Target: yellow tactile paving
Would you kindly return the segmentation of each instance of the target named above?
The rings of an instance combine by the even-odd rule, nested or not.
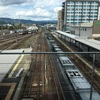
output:
[[[21,55],[21,56],[17,63],[12,70],[8,77],[10,78],[13,74],[16,69],[20,63],[24,56],[25,55]]]

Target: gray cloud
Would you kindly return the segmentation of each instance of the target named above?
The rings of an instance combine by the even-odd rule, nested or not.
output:
[[[21,19],[25,19],[38,20],[48,20],[57,19],[57,13],[60,8],[61,8],[61,4],[62,0],[0,0],[0,17],[5,17],[14,18],[18,18],[20,16]]]
[[[28,1],[29,0],[0,0],[0,5],[4,6],[11,5],[17,5],[22,4]]]

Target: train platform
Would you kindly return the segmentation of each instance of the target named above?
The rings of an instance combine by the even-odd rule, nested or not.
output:
[[[76,57],[81,61],[88,67],[90,67],[88,68],[92,70],[93,64],[93,62],[89,61],[89,59],[85,57],[84,57],[81,55],[75,54]],[[52,35],[62,44],[64,44],[62,45],[66,48],[71,52],[77,52],[75,48],[74,47],[70,47],[70,45],[66,45],[62,40],[58,39],[58,37],[56,35]],[[100,75],[100,70],[97,68],[95,68],[95,72],[99,77]],[[98,45],[100,42],[98,44],[98,42],[94,40],[92,41],[95,41],[94,44],[97,43],[97,44],[100,48],[100,45]],[[85,41],[85,40],[84,39],[84,41]],[[91,40],[90,39],[90,41],[91,41]],[[77,60],[77,59],[76,58],[76,60]]]
[[[59,31],[57,31],[57,34],[60,34],[70,38],[73,39],[77,38],[78,36],[71,34],[65,32]]]
[[[28,66],[30,63],[30,57],[28,53],[27,55],[21,54],[20,57],[14,65],[13,68],[10,73],[8,77],[10,78],[13,77],[11,78],[16,78],[18,76],[16,76],[20,69],[23,68],[23,70],[27,70],[29,68],[25,66]],[[31,52],[33,50],[30,48],[26,48],[28,49],[24,48],[26,49],[23,48],[23,51],[24,53]]]
[[[4,94],[1,96],[0,95],[1,99],[0,100],[2,99],[9,100],[11,100],[7,98],[11,98],[14,93],[13,93],[14,91],[17,97],[19,93],[23,83],[23,81],[25,77],[25,75],[28,73],[26,73],[30,66],[31,58],[30,54],[25,55],[25,54],[1,54],[0,57],[0,81],[1,82],[0,85],[0,94]],[[5,50],[1,52],[6,53],[21,53],[26,52],[24,53],[31,52],[32,50],[32,48],[22,48],[24,49],[12,50]],[[20,75],[19,71],[20,71],[21,68],[23,68],[23,73],[25,73]],[[10,90],[10,94],[9,96],[9,92]],[[19,76],[18,75],[19,72]]]
[[[59,48],[61,48],[66,54],[67,52],[66,56],[64,56],[66,59],[66,60],[64,59],[63,58],[61,59],[57,57],[57,58],[59,61],[61,65],[61,68],[65,69],[63,71],[65,75],[62,76],[65,77],[66,77],[67,74],[67,76],[71,83],[69,84],[73,85],[72,87],[74,88],[75,92],[75,93],[79,93],[79,94],[82,100],[84,97],[84,100],[86,99],[88,100],[90,98],[90,94],[92,91],[93,100],[98,100],[100,97],[97,91],[96,93],[94,89],[93,91],[91,90],[89,89],[94,87],[89,83],[94,81],[91,81],[91,76],[89,81],[87,77],[85,77],[87,73],[88,73],[90,74],[88,75],[92,75],[91,72],[91,70],[88,70],[89,71],[87,72],[87,70],[83,70],[85,71],[82,70],[83,68],[86,69],[89,67],[84,64],[86,63],[82,64],[84,63],[79,59],[81,58],[83,60],[81,57],[77,56],[78,55],[76,50],[75,52],[75,47],[72,51],[72,47],[74,47],[74,44],[73,46],[68,42],[67,44],[66,38],[61,38],[60,36],[60,38],[57,36],[54,36],[54,33],[53,36],[55,37],[51,37],[54,38],[51,40],[55,40],[55,44],[59,46]],[[68,65],[69,63],[69,61],[72,61],[74,65],[72,67]],[[67,58],[68,56],[70,60],[69,59],[68,61]],[[87,81],[87,82],[84,80],[85,78]],[[60,74],[61,69],[60,71],[58,71]],[[95,90],[98,91],[99,91],[99,89]],[[78,98],[76,98],[76,100],[78,100]],[[52,51],[54,51],[53,48]],[[49,38],[48,40],[50,41]],[[73,52],[72,54],[70,53]],[[67,81],[66,83],[68,84]],[[63,57],[62,55],[61,57]],[[66,69],[66,73],[65,72]],[[76,74],[77,72],[77,76]],[[84,85],[85,83],[85,87]],[[71,88],[70,90],[72,90]],[[75,99],[75,95],[74,98]],[[58,69],[58,66],[57,67]]]
[[[29,72],[30,71],[28,71],[30,67],[31,59],[31,58],[30,54],[26,54],[28,55],[24,55],[23,59],[20,61],[19,59],[20,63],[17,68],[16,70],[18,74],[18,72],[22,67],[23,69],[23,73],[22,74],[18,85],[14,96],[13,98],[14,100],[18,100],[20,93],[21,90],[23,85],[24,80],[27,74],[28,76]],[[32,50],[32,48],[26,48],[28,49],[24,49],[24,53],[31,52]],[[15,77],[16,77],[16,72],[12,75]]]
[[[13,66],[16,62],[16,61],[20,56],[20,54],[16,55],[14,53],[14,55],[0,54],[0,83],[4,78],[8,73],[9,73]],[[19,49],[21,50],[4,50],[0,52],[3,53],[1,52],[5,53],[8,52],[9,53],[14,52],[12,53],[16,52],[19,53],[23,52],[23,49]]]
[[[56,34],[61,35],[63,37],[64,36],[72,40],[69,41],[74,40],[75,42],[79,42],[80,44],[84,44],[86,46],[93,48],[97,50],[100,50],[100,41],[89,38],[88,38],[85,36],[78,36],[64,32],[60,31],[57,31]]]

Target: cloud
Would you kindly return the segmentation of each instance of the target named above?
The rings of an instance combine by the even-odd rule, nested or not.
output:
[[[36,8],[37,7],[43,7],[41,6],[46,7],[52,6],[59,5],[59,1],[63,1],[61,0],[33,0],[33,2]]]
[[[16,5],[14,4],[18,5],[26,2],[28,0],[0,0],[0,5],[4,5],[2,6],[6,5],[4,6],[11,5]]]
[[[29,10],[25,11],[21,11],[15,13],[17,14],[14,15],[19,16],[24,16],[22,17],[26,16],[28,17],[29,16],[33,16],[34,15],[33,11]]]
[[[18,18],[19,15],[21,19],[25,19],[38,20],[52,20],[57,19],[57,13],[59,9],[60,11],[62,3],[63,0],[0,0],[0,17],[5,17],[14,18]]]
[[[50,19],[51,15],[52,15],[48,10],[40,8],[37,8],[33,10],[29,10],[23,11],[25,10],[16,12],[16,16],[20,16],[21,18],[25,16],[27,17],[25,18],[33,18],[39,20],[43,19],[41,20],[43,20],[44,17],[45,19],[48,18]]]
[[[58,7],[60,6],[56,7],[53,9],[56,14],[60,9],[61,11],[62,7]]]

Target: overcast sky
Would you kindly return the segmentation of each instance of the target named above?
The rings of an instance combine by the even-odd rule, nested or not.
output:
[[[0,17],[16,18],[24,19],[39,20],[56,20],[57,18],[57,13],[59,9],[60,11],[62,4],[62,2],[65,0],[0,0]]]

